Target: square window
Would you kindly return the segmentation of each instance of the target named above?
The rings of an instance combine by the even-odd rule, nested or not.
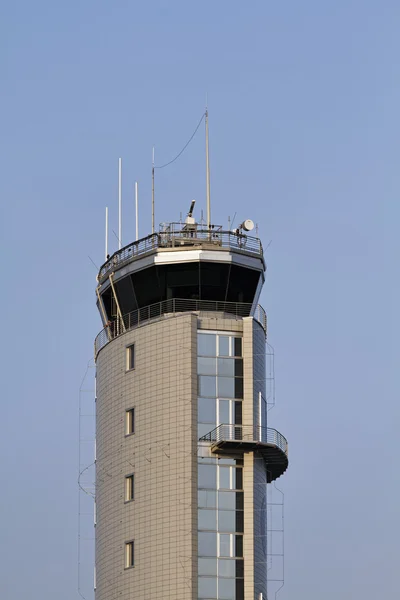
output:
[[[207,423],[215,425],[216,419],[216,403],[214,399],[208,398],[203,398],[199,397],[198,400],[198,423]],[[212,429],[210,426],[210,430]]]
[[[230,338],[227,336],[221,336],[220,334],[219,338],[218,351],[218,355],[221,356],[230,356],[229,345],[230,347]]]
[[[198,598],[206,598],[208,599],[213,598],[217,598],[217,578],[207,577],[198,577]]]
[[[198,356],[207,356],[216,357],[216,334],[206,334],[198,333]]]
[[[198,529],[201,530],[216,531],[217,527],[216,525],[217,521],[217,515],[216,510],[204,509],[198,509]]]
[[[221,489],[232,489],[231,480],[231,467],[219,466],[218,467],[218,488]]]
[[[134,566],[134,541],[130,541],[125,543],[125,568],[129,568]]]
[[[217,365],[216,358],[200,357],[199,357],[197,362],[198,364],[198,374],[201,375],[216,375],[217,367]]]
[[[217,504],[216,505],[217,498],[216,491],[206,490],[199,490],[198,493],[198,507],[201,508],[216,508]]]
[[[125,476],[125,502],[133,501],[134,497],[134,474],[129,474],[131,475]]]
[[[202,558],[198,558],[198,572],[199,576],[217,576],[217,559]]]
[[[132,409],[128,409],[125,413],[125,435],[130,435],[134,433],[135,431],[135,408],[130,408]]]
[[[217,469],[216,465],[198,464],[198,489],[209,489],[216,490],[216,483]]]
[[[221,577],[225,577],[234,578],[236,573],[236,561],[233,559],[221,559],[219,560],[218,561],[218,575]],[[232,598],[235,597],[233,593]]]
[[[132,344],[126,348],[126,370],[133,370],[135,367],[135,346],[136,345]]]
[[[199,396],[215,398],[216,396],[216,377],[212,376],[199,376],[198,379]]]
[[[206,557],[216,557],[217,547],[217,533],[213,532],[198,532],[198,555]]]
[[[223,491],[218,493],[218,505],[219,509],[222,509],[235,511],[236,507],[236,497],[237,493],[234,491]]]
[[[231,424],[231,402],[228,400],[219,400],[218,403],[218,424]]]
[[[235,597],[235,578],[229,579],[225,579],[221,578],[218,582],[218,596],[219,600],[230,600]]]
[[[232,550],[232,536],[229,534],[219,534],[219,546],[218,550],[219,550],[218,556],[223,557],[230,557],[233,555]]]
[[[235,373],[235,360],[231,358],[218,358],[218,375],[220,376],[233,377]]]
[[[221,532],[236,532],[236,511],[232,510],[218,510],[218,530]]]
[[[235,379],[232,377],[218,377],[218,396],[224,398],[234,398],[235,388]]]

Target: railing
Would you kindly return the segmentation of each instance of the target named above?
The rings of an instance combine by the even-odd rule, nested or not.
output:
[[[160,317],[165,314],[187,312],[209,311],[210,312],[223,312],[238,318],[246,317],[251,315],[252,308],[252,304],[220,301],[213,301],[175,298],[163,301],[148,306],[140,308],[110,322],[97,336],[95,340],[95,357],[97,357],[99,351],[110,341],[127,331],[156,318]],[[252,316],[260,323],[266,334],[267,328],[267,319],[265,311],[259,304]]]
[[[275,429],[265,427],[249,425],[234,425],[222,424],[217,427],[207,434],[201,437],[199,441],[204,441],[216,444],[222,442],[239,442],[262,443],[276,446],[287,455],[288,453],[288,444],[286,438]]]
[[[264,253],[260,239],[255,237],[246,235],[240,232],[223,231],[218,229],[204,229],[197,225],[190,229],[181,224],[170,224],[165,230],[148,236],[132,243],[117,251],[100,269],[98,279],[100,284],[116,269],[131,262],[137,258],[157,249],[209,246],[236,250],[262,257]]]

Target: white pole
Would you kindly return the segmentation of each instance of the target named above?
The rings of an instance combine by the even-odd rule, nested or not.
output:
[[[135,214],[136,220],[136,242],[139,238],[139,232],[138,213],[138,182],[135,182]]]
[[[118,181],[118,195],[119,217],[119,226],[118,233],[119,249],[121,249],[122,245],[122,158],[119,158]]]
[[[209,142],[208,119],[208,110],[206,107],[205,117],[206,139],[206,184],[207,206],[207,227],[209,231],[211,228],[211,218],[210,195],[210,177],[209,154]]]
[[[108,255],[108,207],[106,207],[105,212],[105,258],[107,261]]]
[[[152,157],[152,234],[154,234],[155,230],[155,189],[154,191],[155,183],[155,150],[153,146]]]

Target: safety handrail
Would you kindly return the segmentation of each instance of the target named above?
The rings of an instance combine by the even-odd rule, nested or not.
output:
[[[166,314],[188,312],[222,312],[233,316],[237,319],[249,316],[253,316],[256,321],[260,323],[266,334],[267,330],[267,318],[265,310],[258,304],[253,312],[251,303],[246,303],[202,300],[173,298],[149,305],[135,310],[122,316],[122,319],[118,317],[108,323],[99,333],[95,339],[95,359],[100,350],[109,342],[127,331],[137,327],[153,319],[158,318]]]
[[[279,432],[275,429],[252,425],[244,425],[222,424],[203,436],[198,440],[217,444],[221,442],[247,442],[267,444],[276,446],[287,455],[288,453],[288,444],[286,438]]]

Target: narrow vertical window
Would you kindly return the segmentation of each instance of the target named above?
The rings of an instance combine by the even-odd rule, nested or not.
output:
[[[134,474],[130,474],[132,475],[125,476],[125,502],[133,501],[134,497]]]
[[[126,370],[133,370],[135,367],[135,345],[133,344],[126,348]]]
[[[135,410],[136,409],[132,408],[128,410],[127,410],[125,414],[125,435],[130,435],[134,433],[135,431]]]
[[[134,566],[134,541],[130,541],[125,543],[125,568],[129,568]]]

